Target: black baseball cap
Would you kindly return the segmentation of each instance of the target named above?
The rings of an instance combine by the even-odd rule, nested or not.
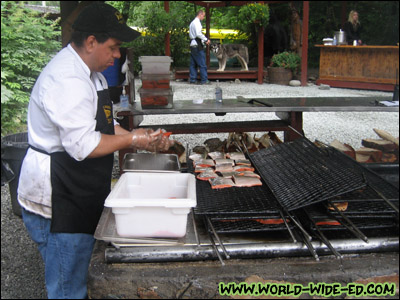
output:
[[[108,4],[102,3],[94,3],[84,8],[75,21],[72,27],[75,31],[79,31],[93,33],[105,33],[123,42],[128,42],[132,41],[141,35],[140,32],[134,30],[125,24],[126,22],[118,10]]]

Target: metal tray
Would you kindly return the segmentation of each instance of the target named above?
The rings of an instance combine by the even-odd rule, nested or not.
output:
[[[184,244],[186,238],[184,237],[180,239],[144,238],[128,238],[119,236],[116,229],[115,218],[111,208],[104,207],[103,212],[100,219],[95,232],[94,237],[99,240],[110,242],[116,247],[129,246],[136,246],[157,245],[161,246],[166,245],[171,245]]]
[[[123,171],[128,172],[180,172],[180,165],[178,157],[176,154],[163,154],[141,153],[127,153],[124,157],[122,168]]]

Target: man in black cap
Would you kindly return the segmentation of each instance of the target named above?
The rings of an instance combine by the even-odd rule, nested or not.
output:
[[[123,16],[111,6],[103,3],[95,3],[85,8],[73,24],[74,31],[70,43],[53,58],[41,73],[32,91],[28,111],[28,137],[30,145],[22,165],[18,191],[18,199],[22,209],[24,223],[31,237],[37,244],[44,261],[46,286],[49,298],[63,298],[70,299],[87,297],[87,275],[89,263],[94,244],[94,233],[104,206],[104,202],[110,191],[114,151],[131,147],[150,151],[165,150],[173,143],[159,131],[140,129],[130,132],[120,127],[113,119],[112,103],[109,97],[105,78],[100,72],[113,64],[115,58],[120,58],[120,43],[132,41],[141,34],[126,26]]]

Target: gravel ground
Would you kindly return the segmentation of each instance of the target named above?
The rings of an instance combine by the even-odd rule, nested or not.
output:
[[[7,184],[1,187],[1,299],[22,299],[43,298],[47,297],[44,284],[44,267],[35,244],[31,241],[20,218],[14,215],[11,210],[11,202]],[[372,128],[379,128],[387,131],[397,137],[399,133],[399,113],[321,113],[312,112],[303,114],[304,131],[307,137],[312,140],[318,139],[329,144],[335,138],[356,148],[360,147],[362,138],[377,138]],[[247,82],[240,83],[220,82],[224,98],[234,98],[238,96],[251,97],[297,97],[356,96],[372,96],[391,95],[391,93],[332,88],[328,90],[321,90],[315,85],[304,87],[293,87],[265,84],[259,85],[255,83]],[[229,114],[223,117],[217,117],[213,115],[193,115],[189,117],[181,115],[159,116],[145,117],[144,124],[161,124],[193,122],[208,122],[252,120],[259,119],[277,119],[274,113],[260,114]],[[207,86],[198,86],[190,85],[186,82],[173,82],[174,99],[179,100],[203,98],[208,99],[213,98],[215,87],[215,82]],[[227,134],[178,135],[173,138],[190,147],[203,143],[206,138],[213,137],[227,138]],[[140,87],[140,81],[136,80],[136,88]]]

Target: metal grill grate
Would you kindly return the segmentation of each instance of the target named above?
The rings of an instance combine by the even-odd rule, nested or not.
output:
[[[390,228],[395,227],[397,223],[396,222],[395,218],[376,218],[372,217],[370,218],[349,218],[354,225],[359,229],[379,229]],[[333,231],[340,230],[347,230],[346,226],[340,225],[318,225],[319,229],[324,230],[329,230]],[[340,223],[346,223],[339,217],[337,218]],[[320,221],[321,220],[313,219],[316,223]]]
[[[278,213],[277,203],[274,197],[266,185],[260,187],[242,188],[234,187],[217,190],[213,190],[208,182],[197,180],[196,184],[197,198],[197,205],[195,209],[195,214],[206,214],[210,215],[221,214],[263,214]]]
[[[345,211],[341,212],[346,215],[362,215],[360,216],[369,215],[385,215],[395,213],[393,209],[386,204],[383,200],[350,200],[348,201],[332,201],[335,203],[346,202],[348,203],[348,207]],[[398,207],[399,202],[395,200],[391,202],[397,207]],[[333,214],[338,214],[334,211],[328,211]]]
[[[226,217],[211,217],[210,220],[213,226],[217,233],[241,233],[256,232],[279,231],[286,231],[287,228],[280,215],[268,215],[270,216],[262,215],[264,216],[242,218]],[[278,222],[280,224],[266,224],[262,222],[268,220],[268,221],[275,220],[282,221],[282,223]],[[288,218],[286,218],[289,228],[293,229],[293,225]]]
[[[265,182],[266,182],[281,205],[289,211],[303,207],[364,187],[365,183],[361,175],[355,171],[353,167],[346,163],[344,164],[340,158],[323,149],[320,149],[305,138],[301,138],[289,143],[285,143],[250,154],[250,158]]]

